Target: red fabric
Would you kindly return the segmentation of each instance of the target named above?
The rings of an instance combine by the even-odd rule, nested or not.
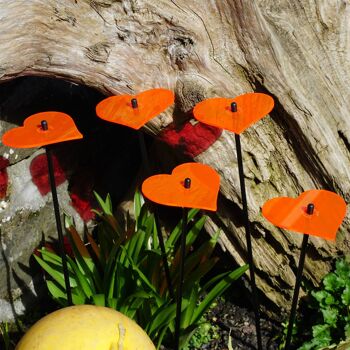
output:
[[[2,199],[6,197],[8,185],[8,179],[7,168],[9,165],[9,160],[1,156],[0,157],[0,199]]]
[[[85,198],[81,197],[78,193],[70,193],[71,200],[71,204],[79,214],[82,219],[86,222],[94,218],[95,214],[91,211],[92,209],[91,201],[89,198]]]
[[[91,211],[93,207],[92,205],[94,196],[93,198],[94,179],[88,169],[84,169],[86,170],[81,170],[75,174],[74,178],[71,179],[71,184],[70,192],[71,204],[75,209],[83,220],[86,222],[94,218],[95,214]]]
[[[187,122],[181,129],[178,129],[173,125],[170,126],[161,133],[160,139],[169,145],[181,151],[186,155],[192,158],[197,156],[206,150],[221,136],[222,130],[215,127],[209,126],[198,122],[193,126],[191,122]]]
[[[36,185],[39,191],[43,196],[47,194],[51,190],[49,180],[47,158],[45,153],[39,155],[33,159],[30,165],[30,171],[32,178],[33,183]],[[56,187],[63,183],[66,179],[66,176],[61,165],[60,164],[56,156],[52,155]]]

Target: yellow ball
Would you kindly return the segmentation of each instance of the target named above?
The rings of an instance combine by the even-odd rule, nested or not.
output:
[[[90,305],[79,305],[61,309],[46,316],[33,325],[17,345],[16,350],[155,350],[155,347],[145,332],[133,321],[119,312],[109,308]]]

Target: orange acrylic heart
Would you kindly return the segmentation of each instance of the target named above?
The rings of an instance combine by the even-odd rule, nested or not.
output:
[[[193,112],[195,118],[201,122],[227,130],[231,131],[237,134],[241,133],[253,124],[261,119],[269,113],[273,109],[274,101],[272,97],[268,95],[260,93],[247,93],[234,98],[213,98],[202,101],[195,106]],[[232,111],[231,107],[232,103],[236,103],[236,111]]]
[[[39,147],[51,144],[67,141],[79,139],[83,137],[76,127],[72,118],[65,113],[52,111],[48,112],[43,112],[35,114],[25,119],[23,126],[14,128],[6,132],[2,137],[2,142],[7,146],[17,148],[28,148]],[[43,130],[41,123],[44,119],[47,122],[48,130]]]
[[[98,117],[107,121],[127,126],[136,130],[140,128],[150,120],[160,114],[167,108],[174,103],[174,95],[172,91],[164,89],[151,89],[134,96],[130,95],[111,96],[105,99],[98,104],[96,108],[96,113]],[[137,102],[132,102],[133,100]]]
[[[333,192],[322,190],[309,190],[301,194],[298,198],[280,197],[269,200],[263,205],[262,212],[263,216],[276,226],[285,229],[291,230],[300,233],[317,236],[329,240],[334,240],[338,229],[341,224],[346,213],[346,204],[342,197]],[[314,209],[313,214],[307,214],[307,208],[309,204],[314,204]]]
[[[190,208],[195,208],[215,211],[217,207],[217,199],[220,183],[220,178],[216,171],[207,165],[196,163],[185,163],[174,168],[171,175],[163,174],[151,176],[142,183],[142,191],[145,197],[154,202],[163,205]],[[189,188],[185,188],[185,178],[191,179],[191,184]]]

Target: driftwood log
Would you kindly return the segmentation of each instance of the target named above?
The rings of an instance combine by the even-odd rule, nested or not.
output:
[[[176,95],[175,107],[148,123],[144,131],[160,140],[159,149],[164,141],[178,153],[213,166],[222,177],[218,212],[210,218],[207,228],[210,233],[221,227],[223,244],[239,265],[245,261],[245,238],[242,224],[240,192],[233,134],[194,123],[191,111],[195,104],[203,99],[216,96],[229,97],[252,91],[264,92],[274,97],[275,107],[271,114],[242,134],[245,172],[254,240],[253,244],[259,288],[273,304],[283,307],[290,303],[299,251],[301,236],[275,229],[261,216],[261,207],[266,200],[278,196],[296,196],[304,190],[316,188],[335,191],[349,203],[350,197],[350,106],[350,3],[345,0],[290,1],[286,0],[215,0],[207,1],[185,0],[0,0],[0,81],[5,82],[21,76],[44,76],[55,77],[92,87],[107,95],[114,94],[136,93],[150,88],[161,87],[173,90]],[[334,243],[312,237],[305,265],[305,277],[316,285],[330,268],[330,263],[335,257],[350,251],[349,220],[348,215]],[[1,115],[1,133],[16,123]],[[23,159],[24,155],[16,160],[10,159],[10,168]],[[1,153],[8,150],[2,145]]]

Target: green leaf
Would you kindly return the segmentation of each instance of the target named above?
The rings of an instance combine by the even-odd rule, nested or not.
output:
[[[50,265],[50,263],[45,262],[45,261],[36,255],[33,255],[36,260],[43,269],[55,280],[58,284],[64,288],[65,288],[65,283],[63,273],[59,271],[54,267]]]
[[[332,292],[334,292],[338,290],[344,286],[344,280],[340,278],[334,273],[330,273],[324,277],[323,282],[324,287],[325,285],[325,290]]]
[[[96,268],[93,261],[90,256],[83,257],[81,253],[87,254],[87,250],[80,238],[77,232],[72,234],[73,230],[67,232],[75,258],[76,262],[76,266],[78,266],[80,272],[85,278],[88,282],[89,287],[91,290],[92,294],[96,294],[95,284],[98,290],[102,290],[102,282],[98,274],[94,274],[93,272]],[[77,247],[77,244],[79,244],[80,248]]]
[[[186,235],[186,246],[191,246],[195,241],[198,237],[199,234],[203,228],[207,218],[206,216],[202,216],[199,220],[196,221],[192,227],[191,227]]]
[[[117,299],[115,298],[108,298],[107,301],[108,307],[112,308],[113,309],[117,309]]]
[[[329,308],[323,309],[321,309],[322,315],[323,313],[324,322],[328,324],[330,326],[334,328],[337,326],[336,324],[338,317],[338,311],[337,309],[328,307]]]
[[[185,310],[181,316],[181,329],[185,329],[189,327],[191,324],[192,317],[198,301],[198,293],[199,287],[198,285],[191,289],[190,297],[188,298],[183,298],[188,302],[188,306]]]
[[[43,247],[44,248],[37,250],[41,253],[42,259],[46,261],[46,262],[50,262],[55,265],[58,266],[62,266],[62,259],[59,255],[55,253],[50,251]]]
[[[142,206],[144,201],[143,200],[141,193],[137,190],[136,192],[135,190],[134,201],[134,212],[135,220],[137,223],[141,212],[141,210]]]
[[[317,339],[317,345],[320,347],[316,349],[318,349],[321,347],[329,346],[331,343],[331,337],[330,332],[329,325],[317,325],[312,327],[312,333],[314,338]]]
[[[86,304],[86,299],[84,295],[82,295],[84,294],[80,292],[74,293],[76,292],[72,293],[72,301],[74,305],[81,305]],[[77,291],[78,291],[78,289],[74,290]]]
[[[174,303],[172,304],[167,306],[159,309],[160,311],[156,313],[154,318],[152,321],[148,330],[148,333],[151,334],[156,330],[162,327],[163,326],[168,324],[175,319],[176,315],[176,306],[178,306]],[[186,309],[188,303],[185,299],[184,301],[183,299],[181,307],[181,312]]]
[[[228,350],[233,350],[232,342],[231,331],[229,332],[228,345]]]
[[[181,219],[170,235],[165,243],[165,247],[167,252],[168,252],[172,249],[173,249],[180,236],[182,229],[182,221]],[[187,221],[190,222],[199,212],[199,210],[197,209],[190,209],[188,213],[188,217]]]
[[[330,305],[336,304],[337,302],[331,293],[330,293],[325,290],[321,290],[319,291],[310,293],[312,294],[312,295],[322,307],[326,307]]]
[[[63,299],[67,299],[67,295],[66,294],[65,289],[61,288],[58,284],[50,280],[46,281],[48,289],[52,296],[56,299],[62,298]]]
[[[342,293],[341,298],[343,305],[347,306],[348,308],[350,305],[350,275],[349,277],[349,281],[348,279],[347,284],[345,288]],[[350,313],[350,310],[349,311]]]
[[[339,276],[339,278],[345,281],[347,281],[349,280],[350,272],[350,262],[345,259],[341,259],[336,262],[336,269],[335,273]]]
[[[347,317],[347,321],[344,328],[344,331],[346,338],[350,338],[350,317]]]
[[[95,198],[96,198],[99,205],[102,210],[105,214],[113,216],[112,204],[111,201],[110,195],[108,194],[105,201],[99,196],[99,194],[94,191]]]
[[[217,262],[219,258],[214,258],[203,262],[198,266],[196,270],[192,271],[185,280],[184,285],[184,289],[185,291],[192,288],[193,284],[197,282],[201,281],[202,277],[206,275],[209,271],[211,271]]]
[[[105,295],[103,294],[94,294],[93,296],[92,294],[92,299],[95,305],[100,306],[106,306],[105,299]]]
[[[203,285],[202,290],[205,291],[212,287],[213,285],[222,279],[226,276],[229,275],[230,272],[225,272],[221,274],[215,276]]]
[[[192,323],[197,323],[203,315],[205,311],[209,308],[213,301],[225,292],[226,289],[230,286],[232,282],[236,280],[246,272],[250,265],[246,264],[233,271],[211,289],[204,299],[199,305],[193,314]]]
[[[93,289],[87,281],[87,280],[83,274],[79,269],[75,262],[68,256],[67,255],[67,259],[74,272],[77,281],[79,285],[82,289],[87,298],[89,298],[94,294],[94,290]]]

